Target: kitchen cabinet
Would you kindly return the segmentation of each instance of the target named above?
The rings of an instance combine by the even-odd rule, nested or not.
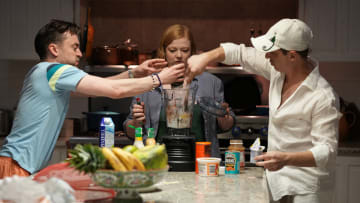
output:
[[[356,203],[360,202],[360,195],[359,191],[360,185],[360,158],[359,153],[357,156],[353,155],[344,156],[346,155],[341,155],[337,157],[336,172],[336,191],[334,199],[335,199],[334,203]]]
[[[312,55],[321,61],[360,61],[360,24],[358,20],[360,17],[360,11],[359,13],[360,3],[358,0],[319,0],[315,1],[309,0],[299,0],[299,18],[303,20],[312,28],[314,36]]]
[[[34,39],[36,34],[40,28],[52,19],[59,19],[74,22],[79,21],[77,17],[75,10],[79,8],[80,6],[79,0],[2,0],[0,3],[0,48],[0,59],[12,59],[10,60],[19,59],[23,60],[26,59],[39,59],[34,49]]]

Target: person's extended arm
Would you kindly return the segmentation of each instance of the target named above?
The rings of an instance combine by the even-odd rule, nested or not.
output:
[[[151,90],[151,89],[160,85],[160,81],[158,80],[156,76],[151,76],[135,79],[124,79],[112,80],[90,75],[88,75],[81,79],[76,88],[76,92],[83,94],[94,96],[102,96],[112,98],[120,98],[134,96]],[[158,75],[163,85],[164,84],[170,84],[176,81],[180,81],[183,79],[178,79],[183,76],[184,70],[184,64],[179,64],[173,66],[169,68],[166,68]]]
[[[336,156],[338,125],[340,116],[338,100],[324,93],[324,97],[314,107],[311,123],[312,129],[310,135],[312,139],[312,146],[308,151],[298,152],[287,152],[271,151],[259,156],[254,159],[257,160],[265,160],[262,162],[258,162],[257,165],[262,166],[270,170],[278,170],[287,165],[303,167],[312,167],[325,168],[332,157]]]
[[[187,71],[185,75],[185,81],[184,79],[185,84],[190,84],[190,83],[196,75],[198,75],[204,72],[206,67],[209,63],[222,62],[225,58],[225,53],[223,48],[222,47],[218,47],[218,48],[203,53],[199,55],[194,55],[189,58],[187,62]]]
[[[264,153],[266,154],[260,155],[255,157],[255,160],[259,161],[261,161],[256,163],[257,166],[262,166],[267,169],[271,171],[275,171],[280,169],[287,165],[302,167],[315,167],[316,163],[313,155],[311,151],[297,152],[285,152],[275,151],[271,151],[269,152]]]
[[[152,74],[153,73],[157,73],[161,71],[167,64],[167,62],[163,59],[151,59],[144,61],[144,62],[135,68],[121,73],[113,76],[107,77],[107,79],[114,79],[112,80],[119,79],[124,79],[129,78],[129,71],[132,73],[134,78],[138,78],[147,76]]]

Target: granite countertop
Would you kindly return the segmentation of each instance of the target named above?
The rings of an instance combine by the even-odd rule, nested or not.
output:
[[[195,172],[169,172],[163,181],[156,186],[160,189],[160,191],[144,193],[139,193],[145,202],[167,202],[188,203],[197,202],[201,203],[206,202],[236,202],[259,203],[264,203],[269,201],[265,191],[262,186],[263,176],[263,168],[257,167],[247,167],[244,173],[233,175],[221,175],[217,177],[203,177],[195,174]]]

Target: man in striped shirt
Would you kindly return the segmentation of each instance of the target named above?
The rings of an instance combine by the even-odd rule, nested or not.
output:
[[[6,138],[4,144],[0,150],[0,178],[14,175],[27,176],[36,172],[45,167],[50,159],[68,109],[70,96],[72,92],[90,96],[102,96],[112,98],[118,98],[134,96],[151,90],[163,84],[170,84],[176,81],[180,81],[184,73],[184,66],[180,64],[167,68],[163,68],[167,63],[161,59],[155,59],[146,61],[133,70],[134,79],[128,79],[129,74],[126,72],[107,78],[102,78],[90,75],[81,70],[76,67],[79,63],[82,54],[79,48],[80,44],[78,39],[79,27],[73,23],[57,20],[53,20],[40,29],[35,38],[35,49],[40,58],[40,63],[36,64],[27,74],[25,78],[13,126],[10,133]],[[158,72],[158,74],[150,74]]]

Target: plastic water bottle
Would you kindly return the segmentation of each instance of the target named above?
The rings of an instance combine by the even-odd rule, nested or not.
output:
[[[103,117],[101,121],[100,127],[100,131],[99,146],[102,147],[109,147],[109,148],[114,146],[114,138],[115,126],[111,118],[112,117]]]
[[[144,147],[144,145],[142,137],[142,128],[140,127],[136,128],[135,129],[135,140],[133,145],[137,147],[139,149]]]

